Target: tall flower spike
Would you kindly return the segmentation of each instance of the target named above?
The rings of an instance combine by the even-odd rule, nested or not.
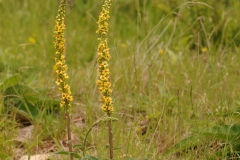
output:
[[[66,28],[65,25],[65,11],[66,1],[64,0],[62,0],[59,7],[58,13],[56,19],[54,33],[55,40],[54,42],[54,46],[56,50],[55,57],[55,69],[57,78],[56,83],[59,87],[59,90],[62,96],[60,104],[61,107],[65,105],[67,106],[65,107],[71,107],[72,96],[71,95],[70,87],[66,82],[67,78],[68,80],[67,70],[67,66],[65,62],[65,37],[64,32]]]
[[[112,0],[105,0],[102,9],[101,14],[100,12],[98,23],[97,21],[98,27],[96,33],[98,33],[99,37],[98,39],[99,43],[97,51],[98,55],[97,62],[98,60],[98,78],[97,83],[100,94],[100,100],[103,104],[101,109],[109,115],[113,112],[113,104],[111,96],[112,91],[111,89],[110,76],[110,72],[108,64],[108,62],[110,58],[107,35],[108,31],[108,22],[110,17],[109,13],[110,7],[112,3]]]
[[[59,87],[59,91],[61,94],[61,99],[60,106],[65,108],[65,113],[67,132],[69,153],[71,153],[72,152],[71,129],[70,125],[71,121],[71,114],[70,112],[71,102],[73,99],[71,95],[71,92],[70,87],[66,82],[67,78],[68,80],[67,69],[68,69],[66,64],[65,57],[65,37],[64,32],[66,28],[65,25],[65,16],[66,0],[61,0],[59,7],[58,13],[56,17],[56,19],[54,31],[54,38],[55,36],[54,46],[56,50],[55,57],[55,66],[56,76],[57,78],[56,83]],[[69,154],[70,158],[70,160],[74,160],[72,154]]]

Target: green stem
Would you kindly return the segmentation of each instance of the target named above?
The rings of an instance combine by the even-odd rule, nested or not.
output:
[[[86,144],[87,138],[89,134],[96,125],[100,122],[102,122],[100,120],[96,122],[95,122],[88,131],[85,137],[83,144],[83,157],[85,157],[86,148]]]
[[[107,120],[108,124],[108,128],[109,138],[110,154],[110,159],[112,160],[113,158],[113,143],[112,136],[113,138],[112,133],[112,121],[115,122],[113,121],[117,121],[117,119],[109,116],[111,115],[109,114],[106,115],[108,116],[104,116],[97,120],[91,127],[88,131],[85,137],[83,144],[83,157],[85,156],[86,148],[86,144],[87,138],[89,134],[96,125],[102,122],[106,122]]]
[[[95,125],[93,125],[88,131],[85,137],[83,144],[83,157],[85,157],[86,147],[86,141],[89,134]]]

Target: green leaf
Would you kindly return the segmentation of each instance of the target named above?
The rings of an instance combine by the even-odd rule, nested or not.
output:
[[[174,52],[169,49],[167,49],[167,52],[170,58],[172,64],[175,64],[178,58],[176,54]]]
[[[97,121],[97,123],[104,122],[113,121],[114,122],[118,121],[118,119],[113,117],[105,116],[101,118]]]
[[[34,104],[36,108],[37,107],[40,110],[44,112],[44,114],[50,114],[55,113],[59,111],[60,111],[60,104],[59,100],[49,99],[39,99],[39,101],[38,101]]]
[[[74,147],[72,148],[81,148],[85,147],[81,144],[77,144],[72,146]]]
[[[0,85],[0,91],[3,92],[8,88],[15,85],[20,83],[21,79],[21,75],[17,74],[16,75],[12,75],[12,76],[6,78]]]
[[[3,152],[0,152],[0,159],[6,159],[10,157],[9,155]]]
[[[33,118],[36,119],[39,115],[39,109],[37,107],[30,103],[21,103],[18,107],[18,109],[27,113]]]
[[[58,151],[53,153],[55,153],[55,154],[68,155],[69,155],[69,152],[67,151]]]
[[[77,0],[76,3],[77,9],[80,11],[84,11],[86,7],[86,2],[85,2],[82,0]]]
[[[7,99],[10,98],[17,98],[15,97],[19,98],[24,99],[25,103],[26,102],[32,103],[35,102],[39,100],[40,94],[36,91],[28,86],[20,84],[16,84],[18,85],[11,86],[6,89],[3,94],[4,94],[4,97],[5,95]]]
[[[15,113],[17,113],[19,118],[22,120],[27,120],[31,122],[34,118],[31,114],[31,112],[29,113],[18,108],[14,107],[12,107],[11,110],[12,111]]]
[[[200,144],[201,143],[201,139],[205,138],[210,139],[216,139],[224,141],[232,145],[230,145],[234,151],[240,151],[240,124],[234,124],[230,125],[224,125],[216,126],[203,130],[205,129],[199,129],[194,131],[198,133],[197,137],[193,135],[189,137],[182,140],[173,146],[171,147],[166,151],[165,151],[163,155],[165,155],[174,152],[180,152],[186,150],[188,150],[195,146]]]
[[[58,152],[54,152],[54,154],[67,155],[69,155],[69,152],[67,151],[56,151]]]
[[[210,138],[222,140],[231,144],[232,144],[232,146],[236,148],[233,148],[239,150],[240,144],[240,124],[233,124],[231,125],[225,125],[217,126],[210,128],[205,131],[204,130],[199,133],[201,133]]]
[[[4,100],[4,104],[7,108],[11,107],[11,109],[20,114],[24,120],[25,119],[32,120],[38,117],[39,115],[39,108],[34,104],[40,100],[40,94],[36,91],[28,86],[20,84],[16,84],[18,85],[11,86],[6,89],[3,94],[5,96]]]
[[[192,38],[194,36],[190,35],[188,35],[186,36],[181,39],[180,38],[179,45],[180,46],[185,46],[186,47]]]
[[[80,155],[74,152],[71,152],[72,156],[75,158],[82,158]]]
[[[187,150],[192,147],[198,144],[199,144],[200,140],[201,142],[200,138],[202,137],[198,136],[190,136],[186,138],[177,143],[168,149],[162,154],[165,155],[166,155],[173,152],[178,152],[182,151]]]
[[[66,155],[73,154],[71,155],[75,158],[82,158],[80,155],[74,152],[64,151],[58,151],[53,153],[56,153],[54,154]]]
[[[237,124],[225,125],[216,126],[206,129],[199,129],[194,131],[198,132],[201,135],[209,139],[215,139],[223,141],[229,144],[230,144],[231,148],[235,151],[240,151],[240,125],[239,123],[235,123]]]

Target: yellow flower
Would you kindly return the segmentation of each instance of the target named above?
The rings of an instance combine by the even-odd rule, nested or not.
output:
[[[121,46],[122,48],[126,48],[126,43],[122,43]]]
[[[29,43],[34,44],[36,43],[36,39],[32,37],[29,37],[28,40]]]
[[[109,12],[112,1],[113,0],[105,0],[103,6],[102,5],[102,10],[99,16],[99,19],[97,23],[98,24],[98,28],[96,32],[99,36],[98,41],[99,41],[98,50],[97,48],[98,56],[97,60],[98,64],[98,79],[96,83],[97,83],[99,91],[101,96],[100,101],[103,103],[101,109],[109,115],[113,112],[113,110],[112,103],[113,105],[112,99],[110,94],[112,93],[111,85],[110,80],[110,72],[108,62],[110,58],[108,43],[107,35],[109,22],[108,21],[110,17]]]
[[[206,53],[208,51],[207,47],[203,47],[202,49],[201,47],[201,52],[204,53]]]
[[[164,49],[160,49],[160,52],[159,50],[160,55],[163,55],[164,53]]]
[[[56,50],[55,56],[54,61],[55,59],[55,64],[54,69],[56,72],[56,74],[57,78],[56,83],[59,87],[59,91],[61,92],[61,99],[60,106],[62,106],[66,105],[66,107],[70,107],[72,105],[70,104],[73,99],[71,95],[71,92],[70,87],[66,82],[67,78],[68,80],[67,70],[68,68],[66,64],[65,63],[65,37],[64,32],[66,28],[65,25],[65,2],[66,1],[62,0],[59,7],[58,13],[56,19],[54,34],[55,39],[54,46]]]

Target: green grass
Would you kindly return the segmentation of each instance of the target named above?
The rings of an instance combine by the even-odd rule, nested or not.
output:
[[[240,2],[236,0],[209,1],[205,0],[200,3],[192,3],[181,0],[162,1],[132,0],[118,0],[113,3],[111,13],[109,39],[110,52],[112,57],[110,61],[111,78],[115,111],[113,115],[120,121],[113,123],[114,146],[120,148],[114,151],[116,160],[135,158],[139,160],[150,159],[218,159],[227,159],[227,147],[221,149],[222,153],[217,150],[210,150],[218,143],[224,143],[219,140],[205,140],[193,150],[175,152],[166,155],[162,153],[181,140],[193,134],[197,135],[196,128],[207,128],[224,124],[238,123],[239,117],[233,115],[227,116],[223,115],[239,108],[240,86],[239,80],[240,25],[238,21]],[[59,99],[58,89],[55,83],[53,35],[54,24],[57,11],[57,1],[37,2],[33,0],[23,1],[0,1],[0,81],[2,82],[10,75],[19,74],[23,78],[19,83],[30,87],[39,93],[41,99]],[[82,144],[88,128],[99,118],[103,115],[98,100],[98,92],[96,86],[96,54],[97,44],[96,23],[101,7],[102,1],[90,1],[76,0],[76,4],[67,7],[66,26],[67,60],[70,85],[74,96],[73,111],[73,119],[81,121],[82,128],[73,124],[75,143]],[[58,140],[64,139],[64,132],[63,118],[60,113],[57,117],[39,115],[32,120],[36,127],[34,131],[34,140],[19,146],[15,141],[17,130],[22,127],[13,119],[15,114],[2,102],[5,94],[1,93],[0,140],[0,156],[11,159],[16,155],[17,148],[22,148],[18,156],[29,154],[40,154],[50,141],[56,145],[55,149],[62,150]],[[105,124],[99,124],[93,130],[88,138],[87,146],[91,148],[86,153],[103,159],[108,157],[107,140],[107,129]],[[28,41],[30,36],[36,40],[35,45]],[[207,48],[207,52],[202,52],[202,48]],[[164,49],[164,54],[160,54],[160,49]]]

